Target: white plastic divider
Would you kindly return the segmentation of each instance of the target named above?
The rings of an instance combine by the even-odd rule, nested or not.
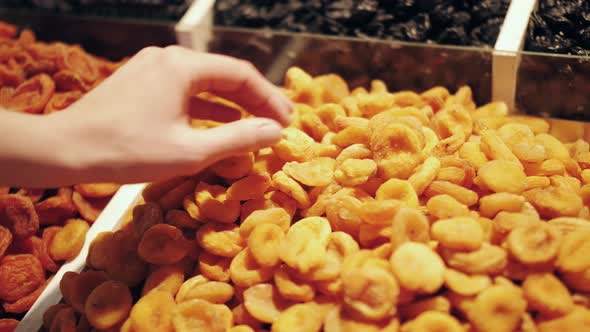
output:
[[[123,185],[114,196],[98,218],[93,224],[87,233],[84,245],[77,257],[63,265],[56,273],[51,281],[18,326],[15,332],[31,332],[38,331],[41,327],[43,323],[43,316],[46,310],[51,306],[60,302],[62,297],[59,286],[62,276],[67,272],[79,272],[84,269],[89,248],[92,241],[99,233],[114,230],[129,211],[136,203],[140,199],[142,190],[145,188],[146,184]]]
[[[517,78],[517,72],[520,59],[520,52],[523,48],[526,37],[526,33],[531,15],[538,2],[535,0],[512,0],[495,45],[493,53],[492,74],[492,99],[505,101],[511,111],[514,110],[516,96]]]
[[[194,0],[194,1],[180,21],[175,25],[175,31],[178,44],[185,47],[193,49],[197,51],[204,52],[208,50],[208,44],[212,36],[212,32],[214,13],[214,8],[215,0]]]

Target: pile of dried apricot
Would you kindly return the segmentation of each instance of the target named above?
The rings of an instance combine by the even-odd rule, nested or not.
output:
[[[44,289],[48,279],[63,263],[77,256],[83,244],[90,224],[94,222],[112,196],[118,190],[119,184],[82,184],[71,187],[53,188],[12,188],[0,186],[0,331],[12,330],[23,315],[31,306]],[[24,30],[17,35],[17,27],[0,22],[0,108],[36,114],[46,114],[63,110],[112,73],[119,65],[88,55],[80,47],[56,43],[49,44],[36,41],[35,36],[30,30]]]
[[[590,149],[582,136],[560,141],[546,120],[509,115],[505,103],[495,102],[477,108],[467,86],[453,94],[439,86],[420,94],[408,91],[390,93],[381,81],[373,81],[369,92],[363,88],[352,89],[336,74],[313,77],[295,67],[286,72],[285,92],[296,103],[293,125],[284,131],[284,138],[273,147],[223,160],[194,176],[177,178],[149,185],[143,195],[146,203],[134,208],[132,221],[119,231],[102,233],[91,245],[86,272],[67,274],[60,284],[65,302],[52,307],[45,315],[45,328],[51,331],[63,329],[114,331],[301,332],[379,331],[426,332],[525,332],[590,331]]]

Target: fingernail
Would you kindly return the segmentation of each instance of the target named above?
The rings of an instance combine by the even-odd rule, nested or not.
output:
[[[281,139],[282,135],[281,128],[280,124],[273,120],[269,119],[257,119],[261,122],[257,126],[257,133],[263,141],[268,142],[275,142]]]
[[[270,104],[275,111],[279,118],[278,120],[280,121],[282,125],[287,126],[290,124],[291,105],[291,103],[286,101],[285,97],[282,94],[278,93],[271,97]]]

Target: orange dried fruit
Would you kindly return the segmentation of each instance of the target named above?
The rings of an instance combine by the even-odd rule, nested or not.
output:
[[[206,301],[198,299],[194,299],[179,304],[174,308],[172,320],[174,331],[179,332],[201,331],[220,332],[227,332],[233,325],[233,314],[227,306],[218,304],[212,304]]]
[[[401,286],[412,291],[429,294],[436,292],[443,285],[445,265],[441,258],[425,244],[412,242],[407,242],[400,245],[394,252],[391,258],[391,265],[394,273]]]
[[[210,168],[215,174],[221,177],[229,179],[237,179],[241,178],[245,176],[249,173],[253,166],[254,162],[254,156],[251,152],[243,155],[234,156],[224,159],[213,164]]]
[[[230,275],[231,279],[236,286],[243,287],[250,287],[257,284],[269,281],[273,278],[275,267],[264,267],[259,265],[255,260],[249,249],[247,248],[239,252],[232,260],[230,266]]]
[[[110,200],[110,197],[102,198],[89,198],[83,196],[75,190],[72,196],[72,200],[77,210],[82,217],[86,220],[92,223],[97,219],[102,211],[106,206]]]
[[[97,329],[108,329],[124,321],[129,315],[132,305],[132,296],[128,287],[123,283],[116,281],[106,281],[93,289],[86,299],[84,312],[90,324]]]
[[[257,263],[262,266],[276,266],[280,261],[279,255],[281,244],[285,236],[284,230],[275,224],[261,224],[256,226],[250,234],[247,241],[248,247]]]
[[[176,304],[173,297],[169,292],[163,291],[155,290],[140,298],[138,302],[134,304],[130,312],[131,328],[133,331],[158,332],[173,332],[173,327],[172,318],[175,310]]]
[[[574,308],[574,302],[566,286],[556,277],[552,274],[548,273],[542,274],[532,274],[528,276],[522,285],[524,296],[530,308],[537,311],[547,317],[565,315]]]
[[[39,229],[39,218],[36,212],[33,204],[29,198],[25,196],[8,194],[10,195],[0,195],[0,223],[9,229],[15,238],[26,238],[35,234]]]
[[[198,270],[202,275],[211,280],[223,282],[228,282],[230,279],[230,266],[232,259],[230,258],[223,257],[210,254],[205,251],[200,253],[198,261]]]
[[[195,189],[195,200],[200,211],[203,216],[212,220],[223,223],[231,223],[235,222],[239,215],[240,211],[240,202],[235,200],[229,200],[227,197],[227,193],[226,188],[218,185],[210,185],[204,182],[200,182]]]
[[[13,302],[31,293],[41,286],[45,280],[45,273],[38,258],[30,254],[20,254],[16,255],[8,255],[0,260],[0,299],[9,302]]]
[[[454,218],[438,220],[431,226],[431,235],[434,240],[439,241],[440,245],[444,247],[457,250],[469,251],[479,249],[484,241],[484,233],[482,227],[475,219],[468,217],[456,217]]]
[[[83,245],[86,238],[86,234],[90,228],[86,221],[79,219],[71,219],[66,222],[66,225],[57,232],[50,243],[49,252],[52,258],[57,261],[63,260],[67,261],[76,257],[82,248]]]
[[[290,306],[290,302],[282,298],[276,287],[270,284],[259,284],[248,288],[244,292],[244,305],[249,314],[259,321],[266,323],[273,323],[280,315],[283,312]]]
[[[79,184],[74,186],[75,191],[79,193],[84,197],[101,198],[110,197],[114,195],[120,187],[120,184],[110,183],[88,183],[84,184]]]
[[[271,180],[269,176],[265,174],[254,174],[245,177],[233,183],[227,190],[227,199],[232,200],[244,201],[247,200],[262,197],[267,190],[271,184]]]
[[[240,235],[238,226],[234,224],[226,224],[211,222],[204,224],[197,232],[196,238],[200,247],[211,254],[231,258],[237,255],[242,250],[245,245],[243,239]]]
[[[142,293],[141,291],[142,296],[154,290],[167,291],[174,295],[176,294],[184,281],[185,277],[184,270],[179,264],[175,265],[166,265],[158,267],[150,272],[143,286]]]

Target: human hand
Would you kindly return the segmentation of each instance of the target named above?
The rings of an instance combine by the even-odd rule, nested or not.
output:
[[[224,56],[198,53],[175,46],[163,49],[150,47],[140,52],[108,79],[66,110],[44,117],[53,123],[51,127],[64,138],[62,161],[69,170],[67,177],[68,182],[110,182],[131,183],[158,180],[177,175],[192,174],[223,158],[243,152],[256,150],[273,144],[281,138],[281,125],[288,125],[290,119],[291,103],[249,63]],[[236,120],[235,115],[223,107],[192,98],[197,93],[206,91],[235,102],[249,112],[259,117],[232,122],[213,129],[195,131],[189,124],[191,116],[211,116],[223,120]]]

